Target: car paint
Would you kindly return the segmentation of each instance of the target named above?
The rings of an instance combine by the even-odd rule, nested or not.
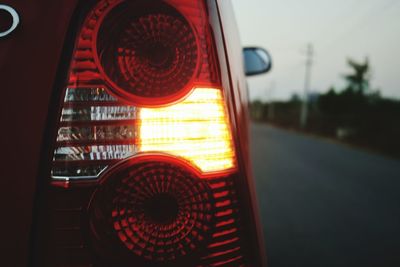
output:
[[[244,191],[248,193],[243,195],[249,197],[245,201],[248,207],[252,208],[250,221],[249,222],[254,230],[252,239],[253,242],[257,243],[256,249],[253,253],[254,257],[260,257],[259,266],[266,266],[266,261],[265,246],[263,238],[262,228],[260,224],[258,204],[256,197],[255,186],[251,166],[251,162],[249,149],[249,113],[248,106],[249,102],[248,95],[248,89],[245,74],[243,60],[242,47],[238,29],[234,15],[233,5],[231,1],[217,0],[222,33],[221,36],[223,36],[226,56],[226,64],[220,64],[229,66],[230,85],[231,99],[233,103],[231,104],[235,120],[233,132],[235,136],[235,140],[239,143],[239,151],[242,161],[241,168],[248,179],[242,179]]]
[[[28,262],[30,233],[32,221],[33,206],[42,148],[44,143],[50,142],[44,139],[50,101],[64,43],[69,22],[77,2],[76,0],[62,1],[43,0],[35,1],[14,1],[6,0],[1,3],[11,6],[20,14],[20,24],[12,34],[0,39],[0,67],[1,93],[2,102],[1,107],[1,119],[2,123],[1,132],[2,162],[0,204],[1,215],[0,234],[2,238],[0,250],[2,266],[26,266]]]

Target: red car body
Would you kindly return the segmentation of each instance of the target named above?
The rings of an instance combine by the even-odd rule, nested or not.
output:
[[[2,118],[1,137],[2,145],[1,200],[1,256],[2,266],[21,266],[34,265],[38,243],[34,240],[37,236],[37,205],[36,200],[44,185],[40,182],[47,174],[48,168],[46,160],[54,143],[53,136],[57,121],[57,111],[61,105],[57,100],[60,78],[64,76],[70,62],[70,54],[81,14],[77,10],[85,6],[77,0],[59,1],[44,0],[34,1],[21,1],[5,0],[2,4],[12,6],[18,13],[21,20],[15,31],[8,36],[0,39],[0,71],[2,94],[1,114]],[[250,236],[251,244],[242,244],[251,246],[254,266],[265,266],[264,250],[256,205],[254,187],[250,167],[248,136],[247,91],[243,67],[242,50],[230,1],[220,0],[208,0],[207,4],[211,25],[214,35],[220,68],[223,89],[227,90],[229,108],[232,121],[233,137],[239,148],[240,159],[239,164],[244,178],[241,185],[248,194],[243,194],[243,206],[250,210],[246,223],[252,226],[246,234]]]

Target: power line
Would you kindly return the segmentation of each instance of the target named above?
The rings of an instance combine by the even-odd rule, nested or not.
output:
[[[338,35],[331,41],[325,45],[326,50],[327,49],[331,47],[331,46],[347,37],[353,33],[357,31],[359,31],[365,28],[368,24],[369,23],[374,22],[374,21],[373,17],[380,13],[385,11],[390,8],[400,3],[399,2],[398,0],[392,0],[392,1],[384,3],[380,2],[380,6],[376,6],[376,7],[371,9],[371,11],[367,13],[359,19],[357,24],[353,27],[348,28],[346,31]]]
[[[326,34],[331,32],[327,32],[327,28],[332,28],[333,26],[337,26],[338,22],[343,23],[343,19],[346,18],[352,18],[356,17],[355,11],[362,11],[365,9],[367,2],[365,1],[354,0],[351,2],[347,2],[347,7],[345,11],[336,16],[332,18],[324,25],[321,26],[323,26],[321,30],[319,30],[317,36],[325,35]],[[366,12],[361,12],[364,13]]]

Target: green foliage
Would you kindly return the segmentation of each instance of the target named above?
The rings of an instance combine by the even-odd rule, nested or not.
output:
[[[352,68],[353,72],[353,73],[344,76],[345,80],[347,80],[348,84],[347,91],[351,91],[355,93],[361,94],[365,94],[368,90],[369,88],[370,72],[369,62],[368,58],[366,58],[364,63],[359,63],[351,59],[347,60],[348,65]]]
[[[322,114],[322,119],[319,123],[318,127],[321,131],[330,132],[331,135],[335,135],[339,129],[346,129],[353,134],[349,136],[347,141],[376,149],[389,154],[400,156],[400,126],[399,122],[400,110],[400,102],[395,100],[385,99],[380,96],[379,90],[371,90],[370,85],[370,69],[368,59],[363,63],[357,63],[349,58],[348,63],[352,69],[352,73],[344,76],[349,85],[338,94],[333,87],[326,93],[319,97],[318,106]]]
[[[378,150],[384,153],[400,157],[400,101],[391,99],[382,98],[378,90],[371,89],[370,84],[370,65],[367,58],[362,64],[350,59],[347,62],[351,69],[350,73],[343,76],[347,82],[347,86],[339,90],[332,87],[325,93],[320,95],[314,104],[310,104],[308,124],[306,130],[319,134],[333,137],[337,137],[338,133],[345,131],[346,135],[344,141]],[[301,104],[301,99],[294,93],[290,100],[286,102],[273,102],[273,109],[270,108],[271,103],[266,104],[259,101],[252,104],[251,107],[253,118],[257,115],[257,120],[267,121],[284,127],[293,128],[298,128],[299,122],[299,115]],[[268,113],[274,110],[273,117]]]

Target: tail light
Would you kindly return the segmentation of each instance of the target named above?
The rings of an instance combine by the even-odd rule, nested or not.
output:
[[[240,186],[246,178],[240,167],[240,155],[232,133],[232,120],[227,93],[223,87],[214,34],[209,23],[208,7],[204,1],[167,0],[163,1],[127,0],[100,0],[91,7],[77,33],[68,74],[62,93],[62,103],[52,151],[51,166],[40,208],[35,262],[43,266],[260,266],[259,249],[251,222],[252,213]]]

